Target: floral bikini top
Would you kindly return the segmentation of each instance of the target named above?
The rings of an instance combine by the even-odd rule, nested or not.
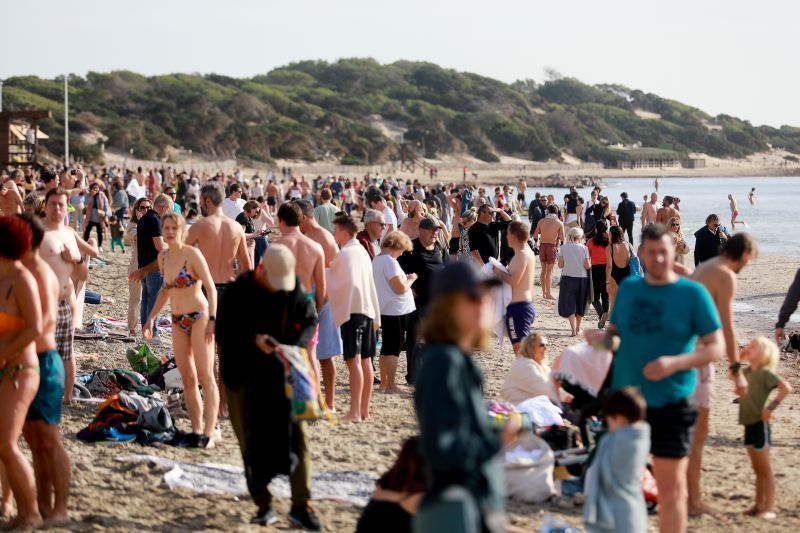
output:
[[[162,287],[166,289],[181,288],[187,288],[194,285],[199,281],[194,279],[188,270],[185,261],[182,267],[171,284],[165,280]],[[164,270],[165,259],[162,265],[162,273]]]

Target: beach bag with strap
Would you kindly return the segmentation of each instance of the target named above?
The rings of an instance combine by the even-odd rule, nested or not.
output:
[[[528,503],[543,503],[555,494],[554,475],[555,456],[549,445],[539,437],[530,434],[518,442],[511,453],[504,453],[504,470],[507,495],[511,498]]]
[[[639,258],[635,255],[632,245],[628,244],[630,254],[630,258],[629,263],[631,276],[639,277],[643,277],[644,275]]]
[[[284,365],[285,371],[285,391],[291,405],[291,414],[294,421],[310,421],[322,419],[332,421],[333,417],[325,404],[321,401],[313,374],[310,360],[306,349],[295,346],[279,345],[275,353]]]

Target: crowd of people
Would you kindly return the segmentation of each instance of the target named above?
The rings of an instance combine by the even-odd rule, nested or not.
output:
[[[512,404],[541,394],[566,407],[574,397],[552,378],[547,359],[548,339],[534,331],[537,255],[541,296],[568,325],[569,336],[616,348],[604,411],[609,436],[601,442],[587,481],[586,525],[596,531],[646,531],[646,516],[633,474],[650,456],[659,492],[660,529],[666,532],[686,531],[688,515],[716,512],[702,500],[701,465],[713,396],[715,362],[725,356],[740,405],[740,421],[757,480],[756,501],[749,514],[774,519],[775,484],[769,461],[770,415],[792,388],[775,373],[778,347],[766,338],[753,339],[741,353],[732,318],[737,275],[758,253],[751,235],[727,233],[714,213],[695,234],[694,269],[683,260],[691,251],[682,227],[679,198],[652,193],[640,208],[623,192],[615,208],[599,186],[585,199],[573,187],[560,204],[553,195],[537,193],[527,203],[525,181],[488,191],[478,185],[430,183],[375,176],[352,179],[337,176],[295,177],[288,168],[279,175],[207,174],[162,169],[86,168],[77,166],[16,170],[3,177],[0,214],[0,459],[4,493],[0,516],[8,513],[13,491],[19,527],[66,520],[71,467],[58,430],[62,402],[70,403],[76,375],[73,335],[81,326],[90,261],[102,253],[109,233],[111,252],[129,253],[127,330],[154,345],[170,343],[183,384],[192,447],[211,448],[220,437],[219,418],[229,417],[241,449],[249,490],[257,509],[254,524],[269,525],[277,521],[268,484],[278,474],[290,475],[292,506],[287,520],[308,531],[322,528],[311,506],[311,460],[307,422],[294,418],[285,390],[284,364],[274,355],[284,345],[305,348],[324,406],[335,413],[336,357],[342,357],[348,374],[349,404],[341,419],[354,423],[368,422],[374,387],[386,395],[413,391],[420,435],[404,443],[397,464],[381,478],[358,531],[405,530],[440,531],[445,522],[458,531],[503,531],[506,527],[499,450],[517,438],[521,428],[509,423],[499,434],[484,415],[481,373],[470,355],[487,347],[493,308],[501,298],[504,329],[516,356],[501,393]],[[800,287],[790,293],[776,330],[777,337],[800,298]],[[169,304],[170,338],[159,327],[159,314]],[[18,447],[21,434],[32,448],[33,469]],[[597,327],[584,330],[588,305],[597,313]],[[405,353],[405,383],[398,383],[398,360]],[[554,265],[559,267],[558,295],[553,297]],[[741,223],[731,195],[732,224]],[[610,477],[622,472],[630,478],[615,484]],[[641,239],[633,245],[637,212]]]

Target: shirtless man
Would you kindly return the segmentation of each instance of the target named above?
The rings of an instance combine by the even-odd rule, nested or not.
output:
[[[218,183],[210,182],[202,187],[200,193],[200,206],[202,218],[188,229],[185,245],[196,246],[205,258],[217,291],[217,304],[219,309],[228,285],[235,279],[234,261],[238,261],[238,272],[248,271],[252,269],[252,260],[248,251],[243,226],[222,214],[223,190]],[[219,376],[217,375],[220,397],[219,416],[228,416],[225,388],[219,381]]]
[[[274,180],[270,180],[266,188],[267,201],[267,205],[271,215],[275,214],[280,196],[280,192],[278,188],[275,184]]]
[[[748,198],[750,205],[754,207],[756,204],[756,196],[755,192],[756,190],[754,186],[749,193]]]
[[[657,205],[658,195],[657,193],[652,193],[650,197],[650,201],[643,204],[641,220],[643,229],[650,224],[656,223],[658,209]]]
[[[743,220],[738,220],[739,213],[736,200],[731,193],[728,196],[730,211],[731,209],[731,229],[734,230],[735,228],[735,224],[738,223],[744,225],[746,229],[748,224]]]
[[[532,302],[536,259],[534,254],[527,243],[529,232],[529,225],[516,221],[509,224],[507,232],[507,240],[510,247],[514,250],[514,254],[508,266],[508,273],[495,266],[494,271],[501,280],[511,285],[512,293],[511,303],[507,306],[505,320],[507,332],[515,354],[517,354],[522,339],[529,335],[531,331],[531,326],[535,318],[535,310]]]
[[[0,215],[10,215],[17,214],[22,212],[22,198],[15,184],[11,178],[9,178],[1,183],[0,184]]]
[[[59,187],[48,191],[45,197],[45,234],[40,249],[41,258],[51,267],[59,283],[57,314],[55,329],[56,346],[64,363],[65,372],[64,403],[70,403],[72,399],[72,388],[75,382],[76,364],[73,355],[73,345],[74,327],[73,318],[76,308],[76,301],[72,276],[77,268],[87,268],[85,256],[95,257],[99,254],[97,248],[80,240],[74,230],[64,224],[67,213],[67,192]]]
[[[40,257],[39,248],[45,236],[45,228],[40,219],[25,215],[25,220],[30,224],[32,231],[32,246],[22,260],[23,265],[31,272],[37,282],[42,310],[42,332],[35,341],[39,362],[40,383],[37,394],[29,408],[27,418],[23,428],[23,434],[32,452],[37,491],[39,511],[48,523],[52,525],[65,522],[69,519],[67,505],[70,483],[70,461],[62,443],[59,427],[61,418],[65,381],[64,365],[56,346],[55,334],[58,303],[57,296],[60,292],[59,282],[50,266]]]
[[[670,219],[674,217],[680,219],[681,215],[679,211],[673,207],[673,198],[670,196],[665,196],[662,203],[662,208],[658,209],[656,216],[656,223],[666,225],[668,225]]]
[[[726,351],[729,363],[729,376],[734,382],[734,389],[737,396],[747,393],[747,382],[740,370],[738,339],[733,324],[734,319],[733,304],[736,293],[737,281],[736,276],[747,264],[757,256],[757,249],[755,241],[750,235],[744,233],[733,236],[726,242],[719,256],[701,263],[691,277],[706,287],[712,297],[720,315]],[[704,503],[700,484],[703,449],[709,430],[709,417],[714,388],[714,367],[713,363],[699,369],[695,398],[698,412],[687,473],[689,502],[689,516],[698,516],[705,513],[717,516],[721,514]]]
[[[425,218],[427,214],[426,208],[422,202],[418,200],[413,200],[408,204],[407,211],[407,217],[402,222],[399,229],[407,235],[411,241],[419,237],[419,224],[423,218]]]
[[[539,256],[542,268],[540,279],[544,299],[551,300],[555,300],[551,293],[552,283],[552,271],[557,259],[558,245],[565,240],[564,224],[558,219],[558,206],[551,204],[547,206],[547,215],[539,221],[532,237],[535,243],[540,236],[541,240],[539,247]]]
[[[316,347],[316,358],[319,362],[326,403],[329,409],[335,410],[335,394],[336,368],[333,357],[342,355],[343,349],[340,332],[334,322],[330,307],[330,303],[327,297],[319,313],[319,326],[318,343]],[[303,216],[299,227],[302,233],[321,246],[324,254],[324,263],[326,279],[326,290],[329,273],[329,267],[339,250],[332,233],[321,226],[315,219],[313,205],[306,201],[295,202],[301,209]]]

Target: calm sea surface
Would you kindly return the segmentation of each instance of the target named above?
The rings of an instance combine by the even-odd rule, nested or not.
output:
[[[659,178],[659,201],[665,195],[678,196],[681,200],[682,221],[689,245],[694,248],[693,233],[704,225],[706,217],[712,213],[718,214],[724,226],[730,228],[730,212],[727,194],[733,194],[738,203],[739,219],[747,222],[748,229],[757,239],[761,253],[767,255],[778,255],[796,257],[800,267],[800,233],[796,227],[800,217],[800,177],[670,178]],[[640,209],[645,195],[654,192],[654,178],[605,178],[603,182],[603,195],[609,196],[614,211],[624,190]],[[536,192],[554,194],[559,204],[563,204],[563,197],[568,190],[544,188],[526,191],[529,202]],[[751,187],[756,187],[756,206],[750,206],[747,197]],[[591,188],[578,189],[582,197],[589,199]],[[743,227],[737,224],[736,231],[744,231]],[[638,237],[635,226],[634,237],[638,245]]]

